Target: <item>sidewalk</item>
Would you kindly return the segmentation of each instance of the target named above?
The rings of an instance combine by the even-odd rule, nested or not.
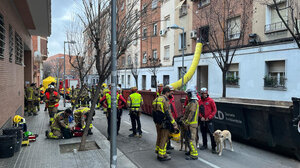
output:
[[[100,148],[100,149],[85,151],[74,153],[60,153],[60,149],[59,145],[64,144],[76,143],[80,142],[81,138],[80,137],[76,137],[69,139],[54,140],[50,139],[46,139],[45,135],[45,131],[50,128],[48,125],[49,121],[48,112],[44,112],[44,104],[41,104],[40,111],[37,116],[32,116],[26,117],[26,121],[28,126],[28,130],[36,134],[39,134],[39,136],[35,142],[30,143],[30,146],[26,147],[22,147],[20,151],[14,154],[14,156],[10,158],[0,159],[0,168],[64,168],[68,167],[77,168],[110,168],[110,144],[106,137],[100,133],[101,132],[94,127],[93,130],[93,135],[87,137],[87,141],[95,141]],[[134,168],[136,167],[119,149],[117,152],[117,168]],[[63,109],[63,105],[61,101],[59,109]]]

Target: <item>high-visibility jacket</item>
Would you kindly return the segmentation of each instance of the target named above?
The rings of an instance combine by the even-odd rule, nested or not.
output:
[[[68,117],[64,115],[64,112],[60,112],[60,113],[55,114],[53,123],[51,124],[51,128],[52,130],[56,130],[60,131],[62,127],[63,128],[69,128],[69,121]]]
[[[32,101],[35,100],[36,95],[35,97],[35,91],[33,87],[28,87],[26,90],[26,96],[28,101]]]
[[[152,107],[153,111],[165,114],[164,115],[160,115],[164,117],[160,119],[163,120],[169,120],[173,125],[175,122],[175,121],[171,113],[170,112],[170,106],[168,98],[164,95],[162,95],[158,97],[152,102]]]
[[[198,119],[199,105],[197,101],[198,100],[192,100],[187,104],[185,113],[182,119],[185,124],[190,125],[198,126]]]
[[[59,105],[59,97],[57,92],[55,91],[53,91],[52,94],[50,92],[46,92],[45,97],[46,95],[46,100],[48,104],[48,107],[58,107]],[[51,99],[54,99],[54,101],[50,102]]]
[[[130,109],[130,110],[135,111],[139,111],[140,108],[143,103],[143,99],[141,95],[142,94],[140,94],[136,92],[131,94],[130,94],[129,98],[128,96],[127,104]]]
[[[74,114],[75,123],[77,124],[81,123],[82,126],[86,125],[83,123],[86,122],[88,114],[89,114],[90,110],[90,108],[85,107],[81,107],[75,111]]]

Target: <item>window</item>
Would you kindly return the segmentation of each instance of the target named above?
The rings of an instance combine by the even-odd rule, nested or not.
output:
[[[166,29],[168,29],[166,28],[171,26],[170,23],[170,15],[168,15],[164,17],[164,19],[165,23],[164,21],[165,25],[164,28]]]
[[[145,14],[147,11],[147,4],[146,3],[142,5],[142,14]]]
[[[157,36],[157,23],[156,23],[154,24],[153,25],[153,36]]]
[[[142,89],[145,90],[146,88],[146,75],[142,75]]]
[[[124,84],[124,75],[122,75],[121,78],[121,83]]]
[[[153,76],[152,74],[151,79],[151,86],[152,88],[156,88],[156,76]]]
[[[122,57],[121,61],[121,65],[124,66],[125,66],[125,57]]]
[[[159,58],[157,56],[157,50],[156,49],[152,51],[152,55],[154,59],[155,59]]]
[[[127,84],[130,85],[131,78],[130,77],[132,76],[128,75],[128,79]]]
[[[147,28],[145,26],[143,29],[143,39],[146,39],[147,37]]]
[[[282,61],[267,61],[266,63],[267,69],[267,73],[265,76],[264,81],[264,85],[265,87],[269,87],[278,88],[278,87],[285,88],[285,80],[286,82],[285,73],[285,62],[284,60]]]
[[[270,33],[272,32],[286,30],[286,28],[284,24],[277,13],[275,5],[272,5],[267,7],[266,19],[265,32],[266,33]],[[279,12],[283,18],[286,22],[288,21],[288,17],[287,12],[288,12],[286,6],[286,2],[279,3],[279,1],[277,5]]]
[[[183,74],[182,69],[182,67],[179,67],[178,70],[179,73],[177,74],[179,74],[178,79],[181,79]],[[186,72],[186,67],[184,67],[183,71]],[[184,72],[184,74],[185,74],[185,73]]]
[[[187,10],[188,12],[187,7],[186,0],[185,3],[180,7],[179,12],[179,17],[181,17],[187,15]]]
[[[127,65],[130,65],[128,66],[132,65],[131,57],[132,56],[128,55],[127,60]]]
[[[239,85],[239,64],[231,64],[228,71],[227,70],[226,79],[226,84],[229,85]]]
[[[170,58],[170,46],[168,45],[164,47],[164,60],[169,60]]]
[[[237,17],[229,19],[227,21],[227,31],[228,37],[227,35],[228,40],[239,39],[240,37],[240,17]]]
[[[199,28],[199,37],[201,38],[202,42],[207,43],[209,42],[209,26],[207,26]]]
[[[12,62],[13,52],[14,47],[13,30],[11,25],[9,25],[9,62]]]
[[[152,9],[153,9],[157,8],[158,4],[158,0],[152,0]]]
[[[15,63],[18,64],[22,65],[23,61],[23,56],[24,52],[22,40],[20,36],[19,37],[18,33],[15,32]]]
[[[164,86],[169,85],[169,75],[163,75],[163,84]]]
[[[183,42],[184,44],[184,48],[186,48],[186,33],[180,33],[179,40],[179,50],[183,49]]]
[[[143,63],[146,64],[147,62],[147,53],[145,51],[143,54]]]
[[[95,84],[96,80],[94,78],[93,80],[93,84]]]
[[[138,33],[136,32],[134,36],[133,44],[136,46],[137,45],[138,37]]]
[[[200,2],[198,4],[198,8],[200,8],[204,6],[209,4],[210,2],[210,0],[200,0]]]
[[[5,40],[5,28],[4,19],[3,15],[0,14],[0,58],[4,58]]]

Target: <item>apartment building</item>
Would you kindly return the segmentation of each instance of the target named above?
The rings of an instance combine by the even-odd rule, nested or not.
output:
[[[34,51],[32,47],[31,35],[41,36],[46,37],[51,35],[51,0],[30,1],[2,0],[0,7],[0,80],[1,78],[0,85],[0,128],[2,128],[10,125],[12,121],[12,117],[17,114],[22,115],[24,110],[24,86],[34,82],[33,78],[34,68],[33,70],[34,62]]]
[[[43,75],[43,63],[48,57],[47,44],[48,42],[47,37],[37,36],[32,36],[32,45],[34,58],[33,75],[33,80],[37,85],[38,87],[41,83],[42,85]]]

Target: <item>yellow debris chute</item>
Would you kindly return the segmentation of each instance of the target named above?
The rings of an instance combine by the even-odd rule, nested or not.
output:
[[[185,84],[191,79],[195,72],[197,68],[200,58],[202,50],[202,48],[203,44],[199,42],[197,42],[195,51],[194,56],[192,63],[192,64],[189,69],[187,73],[184,76],[184,84]],[[173,89],[177,89],[181,87],[182,85],[182,77],[181,79],[171,84],[169,84],[175,88]]]
[[[47,89],[49,84],[53,82],[57,83],[56,82],[56,79],[54,77],[50,76],[46,78],[43,80],[43,86],[46,90]]]

